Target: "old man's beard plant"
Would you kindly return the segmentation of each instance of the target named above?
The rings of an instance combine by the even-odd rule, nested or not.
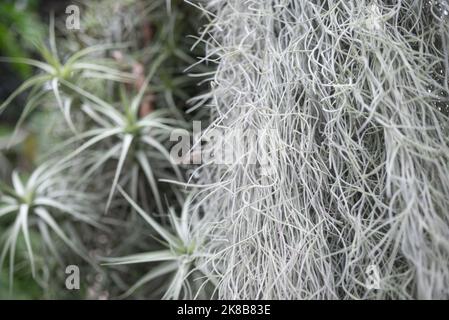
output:
[[[212,0],[202,4],[212,22],[205,26],[201,40],[208,44],[205,61],[218,64],[212,79],[209,103],[212,125],[207,129],[250,130],[259,132],[259,142],[269,159],[263,166],[248,162],[251,157],[261,160],[261,155],[242,138],[235,147],[247,152],[237,155],[237,161],[226,164],[205,163],[196,171],[198,192],[194,201],[209,215],[210,222],[207,264],[211,274],[218,278],[218,297],[232,299],[310,299],[449,298],[449,178],[448,85],[449,7],[447,1],[404,0],[400,1],[279,0],[269,1]],[[262,170],[268,164],[271,168],[268,175]]]

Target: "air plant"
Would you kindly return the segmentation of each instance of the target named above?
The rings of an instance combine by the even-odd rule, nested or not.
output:
[[[162,110],[156,110],[142,117],[139,116],[140,106],[153,72],[151,72],[140,89],[137,95],[130,100],[122,89],[122,100],[119,108],[114,106],[87,92],[67,82],[63,81],[69,88],[90,99],[90,103],[83,104],[82,110],[96,124],[93,128],[75,137],[72,142],[85,141],[61,161],[70,160],[88,149],[106,141],[112,141],[112,146],[95,160],[94,164],[79,181],[84,182],[92,173],[106,165],[109,160],[115,159],[117,154],[119,155],[112,184],[106,206],[106,212],[110,205],[127,159],[131,158],[132,165],[130,169],[131,175],[131,184],[134,188],[132,192],[134,198],[136,198],[138,173],[142,171],[150,186],[159,211],[163,211],[154,170],[149,159],[160,159],[164,162],[170,164],[178,179],[182,179],[181,172],[170,156],[163,142],[167,140],[170,132],[174,129],[173,125],[184,125],[179,121],[167,117],[168,113]],[[153,70],[157,70],[155,65]]]
[[[121,193],[133,208],[150,226],[156,233],[165,248],[160,250],[156,250],[117,258],[103,258],[107,265],[124,265],[142,263],[149,263],[158,265],[154,267],[123,294],[122,297],[128,297],[135,291],[146,284],[157,279],[168,275],[172,275],[172,280],[164,285],[163,291],[164,291],[163,299],[193,298],[201,294],[207,284],[212,281],[200,271],[204,255],[201,250],[204,239],[204,233],[200,231],[203,222],[197,211],[192,210],[189,196],[184,203],[180,217],[177,215],[173,207],[169,208],[169,215],[171,226],[166,226],[161,224],[154,218],[135,203],[129,195],[128,195],[119,187]],[[192,279],[195,273],[199,274],[196,279]],[[192,287],[196,287],[197,292],[193,292]]]
[[[71,249],[89,262],[90,260],[82,249],[71,239],[67,236],[62,225],[63,222],[76,221],[92,225],[97,228],[104,228],[98,222],[94,209],[92,196],[79,190],[72,189],[73,181],[61,175],[66,170],[68,166],[59,166],[52,163],[45,163],[37,168],[28,178],[21,177],[16,170],[12,175],[12,186],[6,185],[3,181],[0,186],[0,218],[7,219],[9,226],[8,231],[2,236],[3,246],[0,258],[0,268],[2,267],[9,251],[9,261],[10,283],[12,289],[16,247],[20,234],[22,233],[33,276],[36,276],[35,258],[30,237],[31,229],[39,231],[44,245],[57,257],[59,256],[54,240],[50,238],[51,231]]]
[[[221,165],[206,162],[196,171],[198,192],[197,202],[210,217],[209,240],[206,247],[210,255],[209,273],[219,276],[218,297],[226,299],[338,299],[432,298],[447,299],[449,295],[449,138],[448,30],[447,1],[349,1],[345,0],[301,1],[216,0],[207,2],[203,10],[210,20],[198,42],[205,42],[207,50],[203,62],[217,64],[207,104],[213,121],[211,127],[231,131],[241,128],[261,133],[258,141],[268,152],[268,163],[273,169],[268,175],[262,174],[260,163],[253,164],[244,159],[261,157],[257,150],[249,148],[244,138],[236,142],[235,150],[250,150],[237,156],[244,162]],[[378,277],[376,289],[366,285],[371,268],[376,268]],[[268,128],[270,136],[263,134]]]
[[[35,39],[42,39],[44,32],[43,24],[33,12],[36,8],[37,3],[34,1],[29,1],[20,4],[13,1],[3,1],[0,5],[0,52],[5,55],[17,57],[25,57],[34,49],[32,44]],[[29,65],[18,65],[16,69],[22,77],[26,77],[30,75],[32,70]]]
[[[106,80],[122,82],[131,82],[135,79],[133,75],[113,68],[112,62],[107,62],[106,60],[94,59],[89,56],[94,53],[116,48],[124,47],[122,45],[104,44],[88,47],[78,51],[73,54],[66,59],[61,60],[58,53],[56,42],[54,20],[53,15],[50,20],[49,35],[49,48],[45,45],[41,43],[37,43],[37,48],[43,59],[43,61],[27,58],[10,58],[0,57],[0,62],[5,62],[29,65],[37,68],[41,72],[29,78],[18,87],[0,106],[0,114],[17,96],[30,89],[29,99],[17,124],[17,128],[22,124],[25,119],[35,108],[39,106],[43,99],[51,91],[56,101],[58,106],[72,130],[76,132],[75,127],[71,119],[70,112],[72,105],[71,90],[65,85],[68,83],[79,89],[82,82],[81,79],[89,79]]]

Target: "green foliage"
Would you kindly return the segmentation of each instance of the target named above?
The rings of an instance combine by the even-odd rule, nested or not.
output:
[[[18,128],[28,115],[41,103],[43,98],[48,94],[45,85],[49,85],[59,108],[73,131],[76,131],[75,127],[70,116],[70,110],[72,106],[73,97],[71,97],[72,90],[82,90],[76,83],[80,83],[82,79],[86,78],[126,82],[133,81],[132,75],[121,72],[112,68],[105,62],[86,57],[95,52],[118,47],[115,45],[101,45],[85,48],[73,54],[68,58],[63,61],[60,60],[56,44],[54,18],[50,19],[49,35],[50,39],[50,48],[48,48],[42,43],[37,44],[38,49],[44,61],[24,58],[0,58],[0,62],[6,62],[22,64],[32,66],[38,68],[41,72],[29,78],[0,105],[0,113],[10,104],[12,100],[25,91],[30,89],[31,93],[17,126]]]
[[[43,40],[44,30],[42,23],[39,20],[34,11],[38,1],[21,1],[20,5],[17,1],[4,0],[0,4],[0,54],[11,57],[26,57],[36,48],[33,46]],[[23,78],[31,76],[31,67],[25,64],[14,65]]]
[[[203,244],[204,236],[201,232],[201,220],[196,212],[192,212],[190,205],[191,199],[186,199],[180,217],[175,213],[173,208],[169,208],[169,216],[171,224],[170,228],[161,225],[141,208],[125,193],[121,190],[122,194],[125,198],[142,218],[155,230],[165,248],[118,258],[104,258],[108,265],[123,265],[141,263],[160,263],[155,267],[151,268],[149,272],[140,279],[124,294],[124,297],[130,296],[136,290],[146,284],[160,277],[172,274],[171,279],[164,286],[164,299],[191,299],[202,293],[201,291],[210,279],[206,277],[197,275],[193,278],[193,274],[198,271],[201,259],[204,255],[201,250]]]
[[[88,260],[86,254],[70,240],[61,227],[61,219],[55,219],[55,215],[67,216],[74,220],[90,224],[102,228],[96,221],[90,196],[82,192],[71,188],[69,179],[59,176],[68,166],[59,166],[52,163],[46,163],[35,170],[26,180],[22,179],[15,170],[12,175],[12,187],[2,183],[0,187],[1,192],[0,203],[0,218],[10,218],[9,228],[3,235],[3,248],[0,258],[0,270],[9,252],[10,283],[12,287],[15,262],[16,247],[20,235],[23,236],[33,277],[36,277],[36,268],[35,257],[32,243],[37,243],[31,240],[30,231],[31,226],[39,229],[42,243],[56,256],[58,256],[55,243],[49,235],[49,231],[53,232],[71,249]]]
[[[153,287],[165,279],[172,277],[171,285],[158,286],[162,297],[173,298],[197,295],[208,298],[198,281],[191,282],[193,274],[199,273],[195,264],[198,259],[200,242],[197,233],[191,235],[190,214],[186,208],[179,218],[175,209],[183,207],[182,198],[174,186],[160,183],[159,179],[183,181],[183,170],[171,160],[168,150],[170,133],[173,129],[187,127],[184,112],[189,98],[197,92],[196,81],[187,77],[183,72],[195,60],[187,53],[194,40],[186,37],[199,22],[186,13],[191,9],[181,2],[133,0],[114,4],[110,0],[84,3],[80,32],[57,30],[54,17],[50,18],[48,42],[37,42],[40,59],[20,57],[0,58],[0,62],[31,66],[36,70],[0,107],[2,113],[21,93],[28,92],[27,101],[10,142],[18,140],[22,134],[33,137],[36,156],[26,168],[13,171],[12,178],[3,180],[0,198],[0,224],[6,227],[1,262],[8,261],[9,281],[10,286],[23,275],[27,265],[33,278],[44,289],[43,296],[48,297],[59,287],[40,276],[45,271],[58,273],[67,261],[77,260],[69,251],[84,258],[88,275],[85,286],[90,299],[100,284],[95,280],[99,274],[105,277],[106,293],[115,296],[148,294],[148,290],[136,291],[141,285],[148,283]],[[112,254],[126,256],[135,250],[145,250],[151,257],[162,252],[168,263],[152,266],[144,278],[135,266],[105,272],[98,269],[91,260]],[[160,240],[147,236],[155,232],[165,240],[170,239],[166,246],[161,247]],[[139,214],[156,230],[149,231],[142,226]],[[170,220],[160,216],[162,212],[170,212]],[[126,202],[116,194],[117,188],[125,196]],[[99,239],[99,232],[108,239],[107,243]],[[39,264],[44,255],[49,264]],[[136,283],[134,286],[126,287],[124,283]]]

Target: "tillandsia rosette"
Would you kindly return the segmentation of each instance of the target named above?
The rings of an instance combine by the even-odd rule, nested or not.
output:
[[[0,222],[7,230],[3,238],[1,262],[8,273],[10,287],[14,293],[14,282],[26,261],[32,276],[46,292],[59,290],[43,273],[61,274],[71,260],[87,272],[85,289],[81,294],[89,298],[99,298],[129,295],[140,297],[151,292],[152,296],[170,298],[204,296],[203,289],[191,280],[198,272],[193,264],[200,243],[189,236],[191,211],[185,209],[183,189],[158,181],[162,179],[184,182],[185,172],[169,157],[170,133],[177,128],[189,129],[186,120],[187,100],[200,91],[197,80],[187,76],[184,71],[196,61],[190,49],[196,40],[187,37],[199,26],[199,20],[189,14],[195,9],[182,1],[148,1],[132,0],[118,3],[107,1],[74,4],[80,14],[79,31],[64,26],[64,15],[50,14],[48,37],[36,43],[37,57],[2,57],[0,62],[33,67],[37,71],[22,83],[0,106],[0,112],[17,107],[18,97],[26,96],[26,103],[5,148],[17,147],[19,155],[21,143],[32,141],[35,155],[14,171],[14,164],[2,154],[5,172],[0,199]],[[172,253],[166,264],[161,260],[138,267],[119,268],[102,265],[106,256],[126,256],[136,250],[146,250],[150,256],[164,250]],[[145,226],[139,216],[144,212],[147,221],[158,227],[154,230]],[[177,241],[164,245],[164,236],[173,233]],[[160,279],[172,278],[172,285],[160,288]],[[140,288],[143,280],[147,288],[159,286],[159,290]],[[43,268],[42,259],[48,259],[48,268]],[[142,278],[141,271],[153,275]],[[24,136],[20,143],[13,143]],[[170,270],[161,273],[166,266]],[[125,291],[124,283],[130,283]]]

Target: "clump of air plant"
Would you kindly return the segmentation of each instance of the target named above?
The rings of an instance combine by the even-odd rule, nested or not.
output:
[[[160,223],[136,204],[129,196],[120,189],[121,193],[139,215],[150,225],[165,248],[145,252],[117,258],[103,258],[110,265],[124,265],[142,263],[158,264],[151,267],[149,272],[140,279],[121,296],[126,298],[143,286],[157,279],[169,276],[167,283],[154,288],[159,292],[163,292],[162,299],[187,299],[207,297],[211,296],[205,291],[212,280],[201,273],[202,261],[205,257],[202,251],[204,244],[203,221],[198,212],[190,207],[190,198],[186,199],[180,215],[176,214],[173,207],[169,208],[170,228]]]
[[[230,299],[306,299],[449,298],[449,132],[448,127],[449,25],[446,12],[447,1],[351,1],[341,0],[299,1],[216,0],[206,2],[204,11],[210,19],[199,42],[206,42],[207,50],[204,62],[218,63],[212,79],[208,105],[212,120],[210,129],[219,128],[229,132],[238,129],[260,132],[259,143],[268,156],[263,166],[260,153],[243,139],[237,142],[235,149],[248,151],[237,155],[238,161],[227,164],[204,163],[197,171],[199,191],[194,201],[209,215],[210,223],[207,245],[210,256],[208,261],[209,273],[218,275],[218,297]],[[374,289],[367,281],[373,268],[377,277]],[[261,168],[267,164],[271,168],[266,175]]]
[[[84,48],[74,53],[66,59],[61,60],[60,55],[57,48],[54,21],[53,15],[50,20],[49,35],[49,49],[43,42],[36,45],[44,61],[42,61],[26,58],[8,58],[0,57],[0,62],[5,62],[22,64],[32,66],[41,71],[28,79],[13,92],[0,106],[0,114],[19,95],[28,90],[30,91],[27,103],[24,108],[22,115],[17,124],[17,128],[22,124],[26,117],[30,115],[38,106],[42,105],[44,98],[51,92],[59,108],[73,131],[76,131],[71,115],[72,103],[74,99],[73,94],[73,87],[79,89],[83,88],[83,82],[87,79],[94,79],[98,81],[106,80],[122,82],[131,82],[135,79],[132,74],[120,71],[114,67],[114,60],[107,61],[94,58],[90,56],[94,53],[117,47],[117,45],[105,44]]]
[[[150,75],[135,97],[128,99],[124,93],[122,99],[120,109],[90,94],[91,101],[83,104],[82,109],[95,125],[89,130],[75,137],[74,141],[87,140],[61,161],[63,162],[75,157],[90,147],[96,147],[107,140],[114,140],[103,153],[97,154],[96,159],[92,159],[92,165],[86,173],[81,177],[77,184],[82,183],[91,177],[92,173],[106,165],[110,159],[114,160],[118,154],[118,160],[109,196],[106,205],[108,210],[126,162],[129,159],[133,165],[128,169],[131,174],[129,181],[136,199],[137,182],[140,171],[144,174],[151,189],[159,211],[162,212],[162,204],[157,186],[155,170],[150,163],[150,159],[156,159],[162,162],[166,162],[176,174],[178,179],[183,179],[180,171],[171,158],[168,151],[163,144],[167,139],[170,133],[179,121],[167,117],[167,113],[160,110],[151,112],[143,117],[139,117],[139,112],[144,94],[151,76]],[[164,169],[159,166],[158,171]],[[81,90],[74,87],[76,91]],[[80,94],[87,94],[80,91]]]
[[[55,240],[49,235],[52,233],[77,254],[92,264],[91,260],[81,246],[68,236],[65,230],[68,224],[79,222],[91,225],[97,228],[104,229],[99,223],[94,204],[97,199],[82,189],[73,189],[74,179],[66,173],[70,166],[82,166],[73,162],[63,165],[58,165],[48,162],[36,168],[26,179],[15,170],[12,175],[12,186],[0,181],[0,218],[3,224],[8,227],[1,240],[2,248],[0,258],[0,270],[8,256],[9,264],[10,286],[13,287],[13,277],[16,263],[15,259],[18,242],[22,234],[33,277],[36,277],[36,255],[34,250],[36,239],[31,240],[31,232],[37,232],[40,238],[40,242],[53,257],[61,260],[60,250]],[[38,252],[37,256],[42,256],[45,252]]]
[[[99,232],[85,225],[71,225],[89,245],[89,257],[114,254],[125,255],[136,250],[149,250],[160,243],[147,236],[148,232],[136,215],[123,209],[123,203],[115,190],[124,190],[133,204],[133,211],[144,210],[153,214],[147,216],[169,231],[174,225],[159,216],[171,207],[171,218],[175,220],[177,209],[183,207],[181,198],[171,185],[159,183],[160,178],[183,181],[183,172],[172,160],[168,152],[170,132],[177,127],[186,127],[184,110],[188,99],[198,92],[196,80],[185,75],[184,70],[195,61],[187,52],[194,41],[187,36],[200,21],[188,12],[192,8],[181,1],[151,1],[131,0],[121,3],[106,0],[93,3],[80,2],[83,11],[80,31],[57,30],[58,23],[51,17],[48,46],[38,45],[43,60],[12,58],[0,58],[2,62],[19,63],[35,67],[37,73],[22,84],[0,107],[0,113],[19,95],[28,91],[28,98],[17,127],[27,132],[33,127],[38,140],[48,140],[38,146],[38,153],[28,167],[39,167],[39,186],[34,182],[29,186],[15,175],[13,188],[0,205],[3,215],[19,219],[3,223],[14,231],[6,239],[5,251],[14,255],[15,242],[27,223],[25,216],[51,228],[68,245],[73,242],[72,236],[58,231],[57,224],[47,223],[54,214],[49,201],[34,203],[44,197],[55,200],[53,190],[65,195],[57,200],[61,222],[73,211],[80,199],[75,191],[79,189],[95,198],[94,213],[107,213],[98,218],[110,228]],[[191,273],[196,273],[189,259],[181,258],[198,250],[182,242],[175,244],[171,243],[168,248],[176,251],[178,264],[169,264],[170,272],[177,275],[172,287],[167,287],[166,297],[191,296],[204,291],[190,284]],[[133,291],[123,287],[123,283],[130,283],[140,271],[132,266],[119,275],[113,270],[107,273],[89,269],[86,286],[90,296],[108,297],[124,291]],[[67,182],[49,190],[44,188],[54,180],[50,173],[63,167],[64,176],[69,175]],[[45,122],[45,130],[30,125],[33,120],[51,117],[52,122]],[[24,197],[22,189],[39,190],[30,197]],[[193,219],[182,223],[182,228],[191,223],[200,219]],[[28,245],[30,259],[35,250]],[[156,274],[160,271],[156,268],[149,273]],[[10,264],[11,277],[14,269]],[[25,180],[26,172],[21,175]]]

